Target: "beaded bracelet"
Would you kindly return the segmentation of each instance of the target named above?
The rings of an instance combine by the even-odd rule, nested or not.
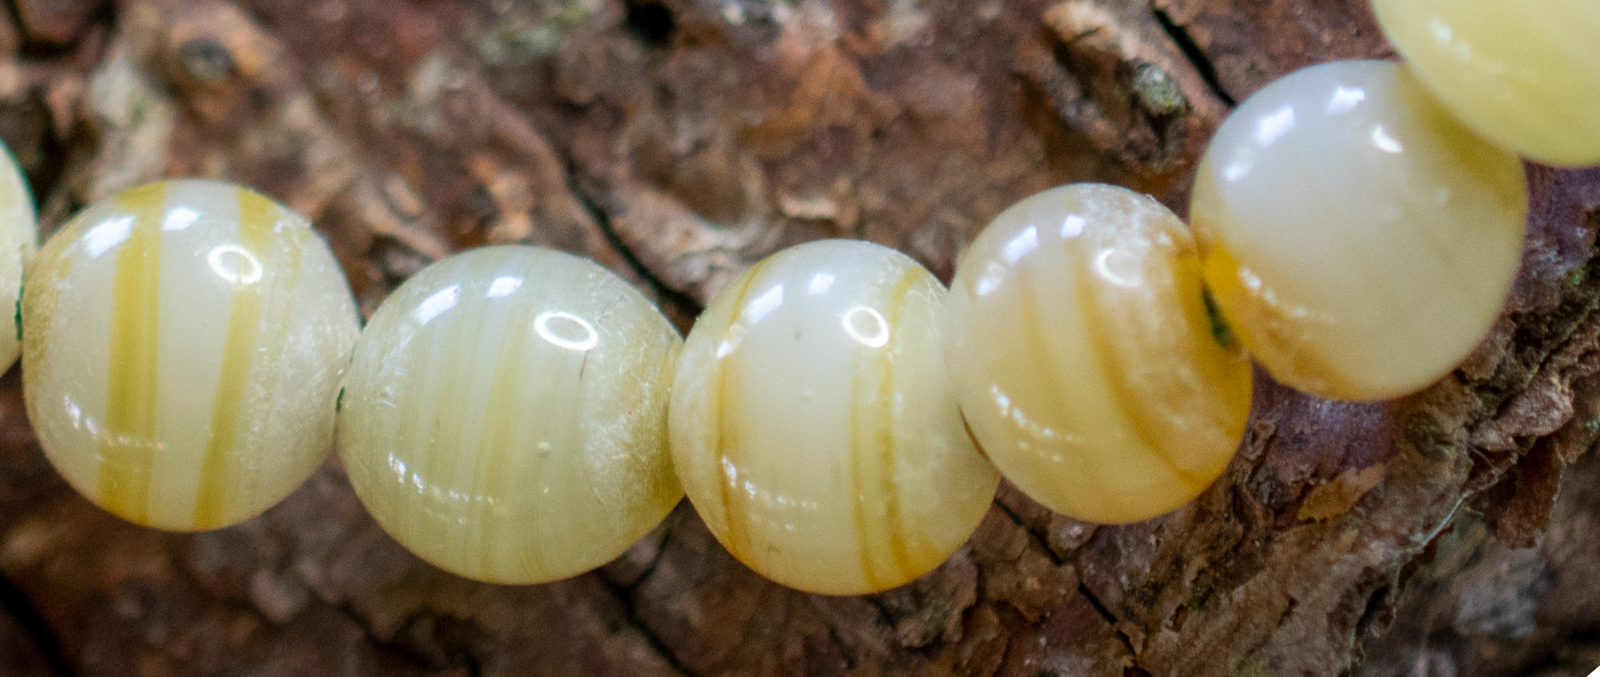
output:
[[[686,494],[716,537],[739,559],[782,585],[847,595],[896,587],[934,568],[965,541],[989,506],[1001,473],[1050,509],[1103,523],[1145,520],[1193,499],[1218,477],[1237,446],[1251,402],[1247,349],[1279,380],[1319,396],[1376,400],[1410,393],[1451,372],[1498,316],[1517,266],[1528,199],[1518,154],[1562,165],[1600,163],[1600,128],[1584,116],[1600,107],[1600,12],[1578,0],[1510,4],[1488,0],[1374,0],[1380,20],[1410,65],[1345,61],[1295,72],[1246,100],[1218,131],[1197,172],[1190,229],[1152,198],[1105,185],[1066,186],[1030,197],[1003,213],[968,249],[948,292],[913,260],[879,245],[835,240],[798,245],[755,265],[712,302],[685,341],[637,291],[593,262],[528,246],[481,249],[440,260],[397,288],[362,329],[340,268],[305,219],[251,190],[209,181],[170,181],[136,188],[78,214],[32,260],[18,314],[28,414],[53,465],[84,495],[120,517],[162,529],[206,530],[247,520],[289,494],[336,443],[357,493],[388,533],[435,565],[478,580],[524,584],[575,575],[615,558]],[[32,252],[33,220],[15,165],[0,175],[0,208],[16,211],[0,230],[0,288],[12,290]],[[1543,35],[1535,49],[1503,35]]]

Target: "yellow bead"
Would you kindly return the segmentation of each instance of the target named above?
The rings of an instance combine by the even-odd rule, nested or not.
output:
[[[35,254],[37,247],[37,228],[34,205],[25,180],[15,160],[4,145],[0,143],[0,314],[8,314],[15,318],[15,308],[21,292],[24,270]],[[18,359],[21,347],[16,326],[12,323],[0,323],[0,372],[5,371]]]
[[[1251,380],[1249,363],[1208,315],[1195,244],[1183,222],[1152,198],[1120,188],[1093,183],[1055,188],[1027,198],[1001,214],[968,248],[953,280],[945,325],[945,353],[967,423],[991,460],[1020,489],[1053,510],[1092,522],[1127,523],[1156,516],[1192,500],[1219,476],[1238,447],[1250,406]]]
[[[29,415],[48,458],[75,488],[110,512],[137,523],[170,530],[199,530],[235,524],[270,507],[303,482],[331,450],[337,385],[358,331],[358,319],[346,279],[328,248],[303,217],[254,192],[221,182],[172,180],[128,190],[77,215],[47,242],[30,269],[23,302],[23,369]]]
[[[1542,162],[1569,166],[1600,165],[1600,67],[1600,3],[1593,0],[1374,0],[1373,7],[1388,37],[1434,94],[1457,116],[1488,139]]]
[[[934,568],[964,543],[989,508],[999,477],[974,449],[964,431],[940,354],[938,322],[946,291],[925,269],[900,253],[862,241],[810,242],[778,253],[746,272],[711,304],[688,336],[674,386],[670,422],[674,461],[686,493],[709,528],[730,552],[760,574],[793,588],[828,594],[861,594],[901,585]]]
[[[559,252],[521,245],[470,251],[441,260],[409,279],[377,310],[358,342],[345,386],[339,421],[339,451],[358,495],[381,525],[411,551],[440,567],[470,578],[499,583],[535,583],[576,575],[610,561],[657,525],[682,497],[666,446],[666,415],[672,372],[683,341],[661,313],[623,280],[595,263]]]
[[[1527,205],[1524,171],[1517,157],[1480,139],[1438,106],[1406,69],[1385,61],[1336,62],[1306,69],[1272,83],[1242,104],[1218,130],[1199,168],[1192,199],[1192,221],[1200,243],[1207,284],[1243,342],[1280,382],[1327,398],[1376,401],[1414,392],[1445,376],[1479,343],[1499,314],[1519,264]]]

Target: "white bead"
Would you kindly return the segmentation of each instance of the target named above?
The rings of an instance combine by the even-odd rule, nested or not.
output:
[[[358,319],[347,281],[327,246],[302,217],[256,193],[227,183],[171,180],[128,190],[77,215],[48,241],[31,267],[23,304],[25,390],[30,418],[50,461],[75,488],[101,506],[130,521],[164,529],[191,530],[228,526],[265,510],[300,485],[331,451],[337,386],[358,331]]]
[[[741,562],[783,585],[825,594],[860,594],[904,584],[938,565],[967,539],[989,507],[998,481],[997,473],[973,448],[964,430],[940,353],[938,321],[946,291],[924,268],[898,252],[866,242],[834,240],[809,243],[780,252],[747,271],[712,303],[689,334],[674,386],[670,421],[674,460],[685,491],[712,532]]]
[[[381,305],[359,339],[346,383],[339,420],[339,450],[358,495],[381,525],[406,547],[437,566],[473,579],[503,583],[536,583],[572,576],[612,560],[660,522],[682,496],[666,449],[666,410],[672,374],[683,341],[657,309],[619,277],[593,262],[550,250],[516,246],[474,250],[445,258],[413,276]]]
[[[1204,262],[1206,280],[1226,316],[1249,350],[1283,383],[1325,397],[1358,400],[1384,399],[1414,392],[1445,376],[1479,343],[1501,311],[1520,260],[1527,205],[1525,173],[1518,157],[1480,139],[1439,106],[1406,69],[1388,61],[1333,62],[1298,71],[1267,86],[1238,107],[1214,136],[1198,170],[1191,211]]]

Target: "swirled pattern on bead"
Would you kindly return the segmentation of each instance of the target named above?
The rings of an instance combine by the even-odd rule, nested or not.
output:
[[[963,413],[977,440],[1000,471],[1026,493],[1053,510],[1096,523],[1125,523],[1155,517],[1195,498],[1222,473],[1238,446],[1251,405],[1251,377],[1248,359],[1208,312],[1195,244],[1185,224],[1154,199],[1119,187],[1080,183],[1049,190],[1026,198],[1003,213],[970,245],[953,280],[945,322],[945,351]]]
[[[571,576],[605,564],[658,524],[682,497],[667,449],[666,424],[668,393],[682,340],[662,314],[626,282],[597,264],[563,253],[523,245],[473,250],[443,259],[413,276],[386,300],[364,330],[354,354],[339,417],[339,450],[357,494],[382,526],[411,551],[442,568],[470,578],[501,583],[535,583]]]

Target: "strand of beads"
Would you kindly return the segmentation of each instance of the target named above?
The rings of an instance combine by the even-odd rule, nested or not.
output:
[[[1049,508],[1099,523],[1145,520],[1193,499],[1222,473],[1238,443],[1251,401],[1246,346],[1281,381],[1323,396],[1374,400],[1412,392],[1447,374],[1482,337],[1502,306],[1517,264],[1528,199],[1516,151],[1559,164],[1600,163],[1600,129],[1586,114],[1600,104],[1600,10],[1585,0],[1537,0],[1513,8],[1486,0],[1376,0],[1379,17],[1414,65],[1344,61],[1295,72],[1247,100],[1218,131],[1197,172],[1191,230],[1153,199],[1109,186],[1075,185],[1044,192],[1007,209],[967,251],[949,293],[911,259],[873,244],[837,241],[803,244],[758,263],[712,302],[685,342],[639,293],[593,263],[528,246],[476,250],[437,262],[398,288],[359,335],[347,283],[306,220],[254,192],[218,182],[173,181],[136,188],[75,217],[38,253],[19,310],[28,412],[51,462],[88,498],[128,520],[177,531],[229,525],[262,511],[298,485],[325,456],[335,436],[354,488],[384,528],[425,559],[468,578],[515,583],[546,581],[592,569],[630,546],[686,493],[714,535],[748,566],[787,586],[837,595],[883,590],[919,577],[964,543],[989,505],[1001,472]],[[12,289],[34,241],[31,213],[14,166],[0,175],[0,212],[16,212],[0,233],[0,287]],[[1501,25],[1541,35],[1554,67],[1528,68],[1524,41],[1503,38]]]

